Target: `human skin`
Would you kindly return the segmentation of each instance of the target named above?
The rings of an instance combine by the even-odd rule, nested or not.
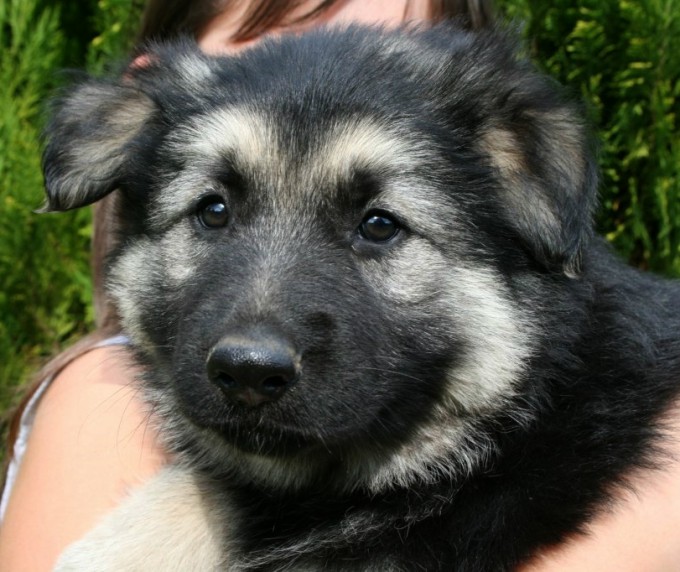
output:
[[[268,36],[283,33],[299,33],[311,27],[324,24],[339,25],[352,23],[367,24],[377,24],[394,27],[408,21],[427,21],[430,17],[430,0],[341,0],[313,20],[291,25],[282,26],[269,31]],[[246,48],[259,39],[236,43],[232,42],[231,38],[237,30],[240,17],[245,13],[246,3],[242,4],[240,14],[227,13],[217,17],[198,32],[198,41],[202,49],[209,53],[230,53]],[[307,12],[314,3],[304,3],[290,14],[291,21]]]
[[[148,421],[148,416],[134,386],[135,369],[124,346],[93,349],[71,362],[52,383],[40,402],[25,454],[0,532],[0,571],[5,572],[38,572],[51,570],[57,557],[66,546],[84,535],[102,515],[113,509],[130,490],[152,477],[168,461]]]
[[[543,552],[517,572],[678,572],[680,568],[680,408],[676,405],[669,410],[664,419],[667,428],[664,446],[664,457],[656,470],[642,470],[630,476],[629,486],[616,490],[611,504],[587,527],[586,534],[575,536],[558,546]]]
[[[0,572],[38,572],[50,570],[62,550],[93,527],[100,517],[114,508],[128,492],[153,476],[168,460],[154,433],[140,397],[134,388],[136,370],[125,347],[118,346],[92,350],[76,359],[59,374],[41,400],[27,450],[0,534]],[[620,491],[611,507],[589,526],[587,535],[575,537],[558,547],[545,552],[522,568],[520,572],[677,572],[680,559],[680,462],[669,461],[661,469],[637,474],[631,480],[632,490]],[[342,0],[313,22],[277,28],[272,33],[297,33],[317,24],[376,23],[392,26],[407,20],[428,20],[430,3],[426,0],[399,1],[391,0]],[[208,53],[232,52],[244,49],[257,40],[235,44],[229,39],[238,27],[239,14],[220,15],[198,33],[199,44]],[[676,459],[680,459],[680,421],[669,431],[668,450]],[[669,422],[680,419],[680,408],[675,408],[667,415]]]

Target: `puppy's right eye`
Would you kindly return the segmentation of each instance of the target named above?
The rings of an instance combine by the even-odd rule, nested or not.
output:
[[[203,199],[199,204],[197,210],[197,216],[200,222],[204,227],[212,229],[224,227],[227,223],[229,218],[229,214],[224,200],[218,196],[210,196]]]
[[[387,213],[379,211],[369,213],[363,220],[358,229],[360,236],[367,240],[377,243],[381,243],[388,242],[398,234],[400,230],[399,224]]]

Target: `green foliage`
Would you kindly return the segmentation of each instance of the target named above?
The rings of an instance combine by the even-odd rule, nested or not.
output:
[[[40,137],[44,116],[44,104],[65,76],[59,71],[66,67],[82,67],[87,59],[94,67],[105,58],[119,57],[128,49],[139,15],[139,1],[135,13],[129,0],[102,0],[97,7],[93,4],[36,0],[0,0],[0,81],[4,87],[0,94],[0,412],[14,402],[15,388],[24,384],[47,357],[54,355],[63,347],[84,334],[93,324],[89,255],[91,228],[91,217],[88,209],[56,215],[37,215],[32,212],[43,202],[43,185],[40,164]],[[126,27],[116,21],[124,12]]]
[[[527,19],[526,35],[531,41],[532,55],[552,75],[586,101],[601,144],[600,164],[602,168],[600,229],[621,253],[637,266],[680,277],[680,131],[676,120],[680,109],[680,0],[553,0],[519,0],[500,3],[508,12]]]
[[[99,0],[94,19],[94,26],[98,33],[92,41],[87,54],[87,68],[94,73],[100,73],[109,65],[128,53],[132,48],[140,23],[140,17],[144,4],[144,0]]]
[[[65,47],[57,6],[40,9],[37,0],[8,0],[0,5],[0,81],[4,87],[0,94],[0,317],[0,391],[7,392],[9,388],[24,380],[38,357],[55,349],[58,342],[83,331],[88,319],[91,303],[89,291],[85,286],[88,280],[87,243],[87,215],[82,213],[69,215],[59,220],[36,216],[31,211],[42,203],[39,131],[42,99],[54,88],[55,70],[62,62],[61,56]]]

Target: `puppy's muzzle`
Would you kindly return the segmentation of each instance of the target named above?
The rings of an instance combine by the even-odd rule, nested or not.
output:
[[[271,330],[260,329],[255,331],[232,333],[223,336],[212,349],[208,357],[206,365],[209,379],[220,388],[228,399],[253,407],[279,399],[296,381],[299,375],[300,361],[292,344],[285,336]]]

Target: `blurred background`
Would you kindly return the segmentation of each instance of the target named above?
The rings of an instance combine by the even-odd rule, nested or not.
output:
[[[42,363],[88,331],[93,323],[89,255],[91,216],[88,209],[56,215],[36,215],[32,211],[42,204],[41,148],[40,135],[47,100],[55,89],[69,81],[69,68],[101,73],[107,65],[123,58],[133,44],[144,0],[0,0],[0,412],[9,411]],[[527,52],[536,63],[585,101],[589,117],[600,139],[601,207],[597,223],[600,231],[633,266],[680,278],[680,37],[680,0],[496,0],[498,14],[519,24],[526,39]]]

